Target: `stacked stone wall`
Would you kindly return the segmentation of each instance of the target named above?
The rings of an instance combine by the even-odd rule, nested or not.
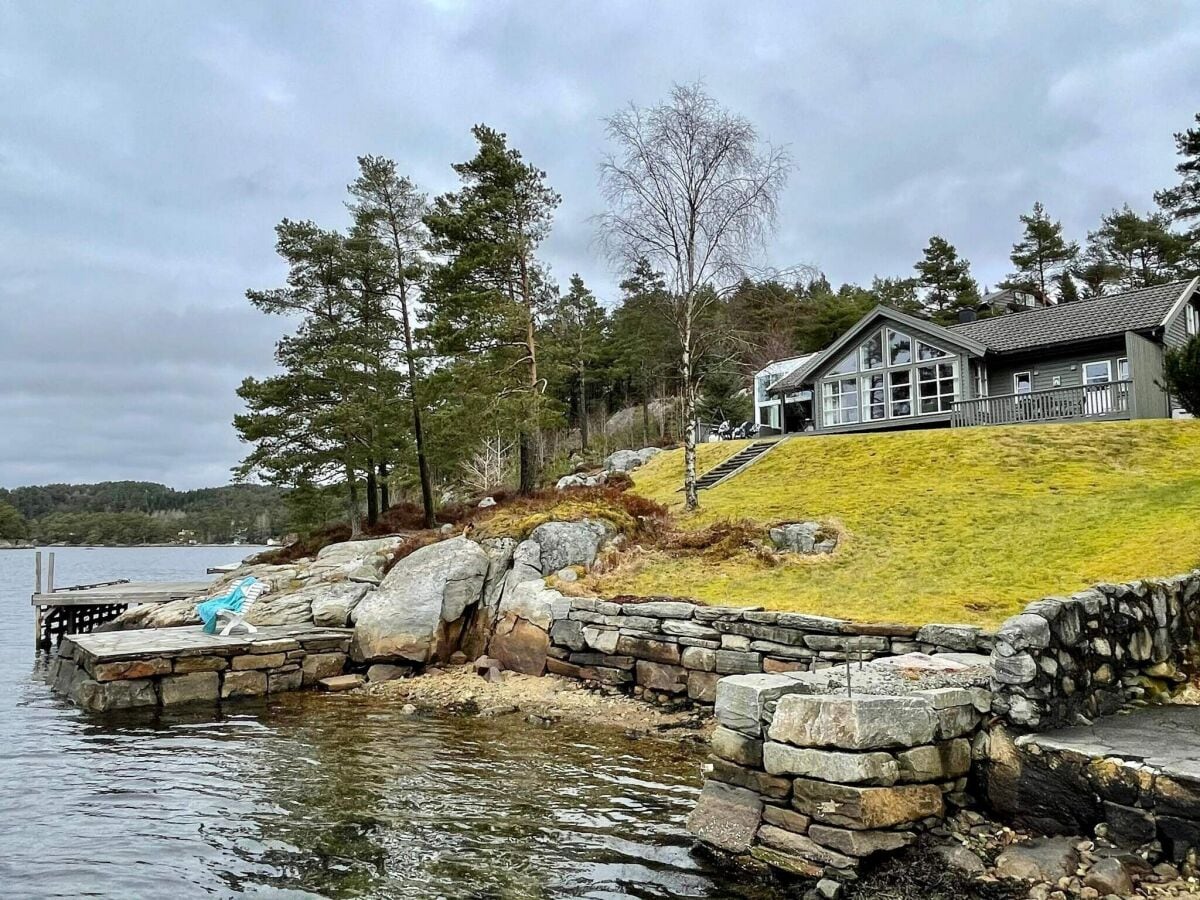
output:
[[[993,658],[994,711],[1020,730],[1045,730],[1113,713],[1127,703],[1157,698],[1194,668],[1194,657],[1200,646],[1200,573],[1199,569],[1183,576],[1118,584],[1103,584],[1067,597],[1048,598],[1031,604],[1019,615],[1006,620],[997,633]]]
[[[685,697],[707,705],[715,701],[718,680],[728,675],[816,671],[850,660],[857,662],[915,652],[991,652],[993,637],[976,627],[943,625],[911,626],[888,624],[864,624],[820,616],[729,607],[702,606],[678,601],[619,603],[590,598],[570,598],[569,603],[556,604],[549,628],[546,670],[562,676],[628,688],[636,694],[662,700]]]
[[[943,687],[896,695],[816,693],[811,676],[789,673],[731,676],[720,680],[714,711],[719,724],[713,737],[709,773],[700,799],[689,820],[689,829],[703,842],[726,853],[745,855],[769,866],[806,877],[852,878],[863,859],[907,846],[922,831],[943,820],[947,806],[965,806],[974,739],[991,696],[983,688]]]
[[[344,672],[351,636],[347,630],[311,630],[292,637],[277,637],[164,651],[123,659],[102,658],[92,654],[73,637],[66,637],[46,676],[53,689],[85,709],[98,712],[143,707],[166,706],[192,702],[216,703],[225,700],[298,690]]]

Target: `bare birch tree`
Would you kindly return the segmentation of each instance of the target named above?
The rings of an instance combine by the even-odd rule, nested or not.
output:
[[[751,122],[722,107],[700,84],[675,85],[669,101],[649,108],[631,106],[607,119],[607,134],[616,147],[601,164],[601,183],[609,208],[599,219],[601,239],[611,260],[630,270],[643,258],[666,278],[669,296],[666,310],[678,334],[683,395],[686,506],[691,509],[698,507],[695,420],[700,374],[698,350],[712,337],[703,333],[702,324],[725,294],[745,275],[747,263],[775,226],[778,196],[785,183],[790,165],[786,151],[761,142]]]

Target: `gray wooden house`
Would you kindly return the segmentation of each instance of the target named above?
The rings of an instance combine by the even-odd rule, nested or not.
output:
[[[968,314],[965,321],[946,327],[880,305],[832,344],[773,384],[768,391],[781,405],[796,396],[812,396],[811,406],[803,417],[805,430],[829,432],[1062,421],[1172,417],[1176,410],[1172,399],[1160,386],[1164,348],[1180,346],[1200,331],[1200,292],[1194,279],[1109,296],[980,319]],[[780,416],[780,422],[797,421],[795,413]]]

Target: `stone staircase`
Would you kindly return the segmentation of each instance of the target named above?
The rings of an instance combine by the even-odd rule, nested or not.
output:
[[[753,442],[722,463],[702,475],[697,482],[697,490],[706,490],[732,477],[751,465],[768,451],[778,445],[781,441],[775,440],[764,440]]]

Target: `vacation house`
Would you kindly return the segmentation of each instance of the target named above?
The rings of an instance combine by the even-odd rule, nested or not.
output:
[[[1161,384],[1164,348],[1180,346],[1200,331],[1200,297],[1195,279],[1118,294],[980,319],[968,310],[960,323],[946,327],[880,305],[825,350],[805,359],[766,390],[777,405],[783,431],[845,432],[905,428],[1063,421],[1170,417],[1179,411]]]

